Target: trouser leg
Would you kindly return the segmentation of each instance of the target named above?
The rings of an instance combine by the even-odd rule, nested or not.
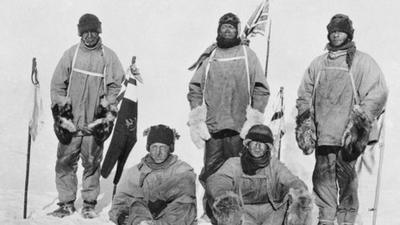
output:
[[[316,151],[316,161],[312,179],[313,185],[313,190],[315,194],[315,202],[319,209],[319,221],[323,223],[320,224],[333,224],[335,218],[337,207],[337,198],[338,190],[336,182],[336,157],[338,149],[336,146],[319,146]]]
[[[354,224],[358,211],[359,206],[358,195],[357,190],[358,192],[358,181],[356,172],[355,167],[356,160],[349,162],[344,162],[339,152],[337,161],[336,166],[337,179],[339,187],[339,203],[337,211],[337,219],[339,225],[346,224]]]
[[[59,143],[57,151],[57,159],[55,169],[56,175],[55,179],[56,183],[56,188],[58,192],[58,198],[61,203],[73,202],[76,198],[77,186],[78,183],[76,174],[77,170],[77,164],[79,159],[79,155],[82,141],[82,137],[73,137],[70,144],[66,145]]]
[[[100,175],[100,166],[102,158],[103,145],[98,145],[95,140],[93,136],[85,136],[83,138],[81,152],[82,165],[84,169],[82,177],[82,199],[86,202],[90,202],[95,204],[95,202],[100,192],[100,181],[99,183]]]
[[[204,188],[207,178],[218,170],[225,162],[225,161],[231,157],[238,157],[242,149],[242,140],[238,134],[230,135],[232,131],[228,131],[227,134],[230,134],[224,136],[224,132],[220,133],[218,137],[211,137],[211,139],[206,142],[204,158],[204,165],[199,178]],[[204,211],[211,220],[214,221],[211,208],[211,202],[207,199],[209,198],[206,193],[203,198],[203,203]]]

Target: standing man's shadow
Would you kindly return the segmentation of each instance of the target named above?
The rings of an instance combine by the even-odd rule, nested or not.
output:
[[[115,170],[113,170],[107,178],[100,177],[100,192],[99,196],[97,200],[97,204],[95,210],[97,214],[101,214],[99,213],[102,212],[104,208],[106,208],[111,204],[112,200],[113,189],[114,187],[113,181],[115,174]],[[83,206],[83,201],[81,196],[79,193],[79,198],[75,201],[76,203],[76,208],[80,210]]]

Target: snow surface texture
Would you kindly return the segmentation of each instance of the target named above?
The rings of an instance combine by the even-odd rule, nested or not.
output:
[[[0,224],[57,224],[61,225],[78,224],[110,224],[107,213],[110,207],[113,174],[107,179],[101,179],[101,193],[97,210],[99,217],[92,220],[85,220],[78,214],[62,219],[53,218],[45,215],[57,207],[57,194],[54,181],[57,140],[52,130],[49,90],[51,77],[57,63],[65,50],[79,41],[76,25],[80,16],[88,12],[96,14],[103,23],[103,42],[117,53],[124,67],[128,67],[132,55],[137,55],[137,63],[145,82],[140,91],[138,134],[150,125],[164,123],[176,128],[182,137],[176,144],[176,154],[193,166],[199,175],[204,154],[191,143],[187,122],[189,107],[186,99],[187,85],[192,75],[187,69],[205,48],[215,40],[218,19],[222,14],[231,11],[237,14],[244,23],[259,3],[259,0],[226,0],[222,1],[204,0],[189,1],[185,0],[99,1],[53,1],[49,0],[21,1],[2,0],[0,4],[0,26],[2,30],[0,37],[0,84],[0,105],[2,109],[0,124]],[[384,72],[390,91],[389,101],[387,105],[385,151],[378,219],[377,224],[394,225],[400,224],[398,213],[400,202],[397,148],[400,144],[400,128],[395,119],[399,114],[400,106],[395,103],[395,99],[400,96],[400,61],[396,50],[400,49],[400,23],[397,15],[400,4],[395,0],[380,1],[364,0],[340,0],[332,1],[310,0],[274,0],[272,6],[272,31],[268,81],[271,87],[271,96],[275,96],[281,86],[285,86],[286,130],[282,146],[282,160],[311,187],[311,176],[314,163],[314,156],[304,156],[296,145],[294,137],[294,124],[296,91],[304,71],[314,57],[321,54],[326,43],[326,25],[334,13],[344,13],[350,15],[355,27],[354,39],[358,48],[372,55]],[[27,127],[32,108],[32,96],[30,78],[32,57],[37,57],[39,76],[45,111],[44,125],[32,147],[28,210],[28,220],[22,220],[27,140]],[[364,172],[360,179],[360,224],[371,224],[372,213],[367,210],[372,207],[374,195],[376,167],[372,176]],[[139,135],[139,139],[130,156],[126,166],[135,165],[145,153],[145,140]],[[263,65],[265,61],[266,37],[251,38],[251,46],[259,56]],[[76,204],[79,211],[82,207],[82,200],[78,195]],[[198,200],[202,199],[202,188],[198,185]],[[203,209],[199,203],[199,217]],[[79,174],[83,171],[80,165]]]

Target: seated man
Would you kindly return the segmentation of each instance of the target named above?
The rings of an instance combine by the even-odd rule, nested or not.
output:
[[[212,207],[214,217],[211,223],[220,225],[224,224],[267,225],[280,225],[284,224],[307,225],[311,225],[311,197],[304,182],[294,175],[277,159],[271,156],[273,137],[271,130],[266,125],[254,125],[249,131],[244,141],[244,150],[241,156],[228,159],[218,171],[207,179],[207,192],[212,198],[211,202],[207,202]]]
[[[147,134],[147,145],[146,147],[149,152],[139,163],[124,173],[113,200],[111,209],[109,213],[110,218],[115,224],[138,225],[160,225],[169,224],[190,225],[194,223],[196,218],[196,206],[195,183],[196,175],[193,170],[193,168],[186,163],[178,159],[176,155],[171,154],[174,150],[174,140],[180,137],[174,130],[164,125],[157,125],[151,127],[144,132],[145,137]]]

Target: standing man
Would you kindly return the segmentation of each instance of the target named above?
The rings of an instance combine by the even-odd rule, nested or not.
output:
[[[76,175],[78,159],[81,158],[84,169],[82,179],[82,196],[83,200],[82,217],[87,218],[96,217],[95,208],[100,189],[99,179],[100,175],[100,164],[102,159],[103,141],[109,136],[116,113],[116,97],[120,90],[124,72],[121,64],[115,53],[103,44],[99,35],[102,31],[99,19],[94,14],[85,14],[79,19],[78,30],[81,41],[67,50],[57,65],[51,81],[51,91],[52,109],[55,122],[54,129],[59,140],[56,165],[56,184],[59,202],[59,208],[48,214],[58,217],[63,217],[73,214],[75,210],[74,203],[76,196],[78,180]]]
[[[315,148],[316,162],[313,175],[313,187],[316,197],[316,203],[319,208],[319,225],[333,225],[336,217],[339,225],[352,225],[355,221],[359,206],[357,191],[358,183],[354,166],[358,157],[364,150],[368,142],[371,129],[371,123],[381,114],[387,99],[387,89],[383,74],[376,62],[367,54],[357,50],[353,38],[354,29],[348,15],[338,14],[332,17],[327,27],[329,42],[326,47],[328,52],[316,58],[305,72],[302,82],[298,90],[297,108],[298,112],[296,132],[296,138],[301,149],[307,154],[311,154]]]
[[[191,110],[189,118],[189,123],[192,139],[198,148],[205,147],[204,160],[204,166],[199,178],[204,185],[208,177],[219,169],[228,158],[238,156],[243,147],[242,142],[247,132],[253,124],[264,122],[264,112],[269,96],[269,89],[264,72],[256,55],[248,46],[242,44],[239,36],[240,26],[239,18],[234,13],[227,13],[219,19],[217,42],[209,47],[192,68],[198,68],[189,84],[189,92],[187,96],[190,103]],[[207,213],[210,217],[210,210],[206,207]]]

